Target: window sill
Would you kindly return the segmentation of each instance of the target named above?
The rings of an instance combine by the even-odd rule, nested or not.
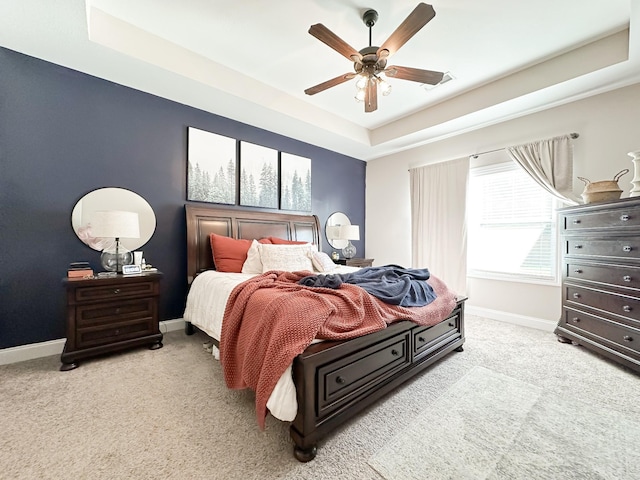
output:
[[[539,278],[531,276],[523,276],[486,272],[474,271],[467,273],[467,277],[470,278],[485,280],[492,280],[513,283],[518,283],[533,284],[554,287],[560,287],[560,278],[552,279]]]

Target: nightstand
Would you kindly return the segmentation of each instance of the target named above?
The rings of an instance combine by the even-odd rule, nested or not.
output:
[[[347,259],[342,258],[342,259],[333,260],[335,264],[357,267],[371,267],[374,259],[359,258],[355,258]]]
[[[61,358],[62,364],[59,370],[64,371],[76,368],[79,360],[136,346],[149,345],[151,349],[161,348],[163,336],[159,329],[158,307],[159,301],[159,283],[162,276],[160,272],[131,275],[119,275],[109,278],[75,279],[63,279],[67,297],[66,317],[67,339]]]

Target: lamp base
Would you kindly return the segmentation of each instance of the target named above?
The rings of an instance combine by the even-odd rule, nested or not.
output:
[[[347,246],[342,249],[343,256],[347,259],[350,259],[354,257],[356,253],[356,247],[349,241],[347,245]]]
[[[104,250],[101,254],[101,266],[107,271],[118,272],[118,273],[122,272],[122,265],[129,265],[133,263],[133,253],[124,248],[120,245],[117,251],[113,250]]]

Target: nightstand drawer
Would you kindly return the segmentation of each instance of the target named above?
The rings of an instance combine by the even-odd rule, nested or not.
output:
[[[135,321],[126,322],[117,324],[113,323],[97,327],[83,328],[77,330],[77,343],[78,348],[85,348],[117,342],[139,337],[142,335],[149,335],[155,333],[153,330],[153,319],[151,317],[144,319],[138,319]]]
[[[83,287],[79,287],[75,289],[75,301],[82,302],[104,300],[109,301],[125,297],[150,295],[157,294],[156,287],[158,282],[148,281],[141,282],[103,285],[98,285]]]
[[[150,317],[154,316],[154,309],[156,302],[151,298],[145,298],[141,299],[126,300],[116,303],[106,303],[86,305],[81,305],[76,308],[76,320],[78,328],[95,325],[118,322],[132,319],[136,319]]]

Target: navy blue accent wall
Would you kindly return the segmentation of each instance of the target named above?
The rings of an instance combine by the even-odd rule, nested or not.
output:
[[[312,181],[313,213],[319,216],[322,226],[332,211],[344,211],[360,229],[364,239],[365,197],[365,163],[356,159],[84,74],[0,47],[0,349],[65,337],[63,280],[68,263],[86,259],[99,272],[99,254],[79,241],[71,228],[70,215],[76,202],[89,191],[108,186],[126,187],[144,197],[153,208],[157,218],[157,228],[151,240],[143,247],[146,259],[164,273],[161,297],[161,320],[181,318],[187,293],[185,229],[187,127],[192,126],[312,159]],[[364,253],[364,241],[354,242],[360,253]],[[331,252],[324,238],[324,251]]]

